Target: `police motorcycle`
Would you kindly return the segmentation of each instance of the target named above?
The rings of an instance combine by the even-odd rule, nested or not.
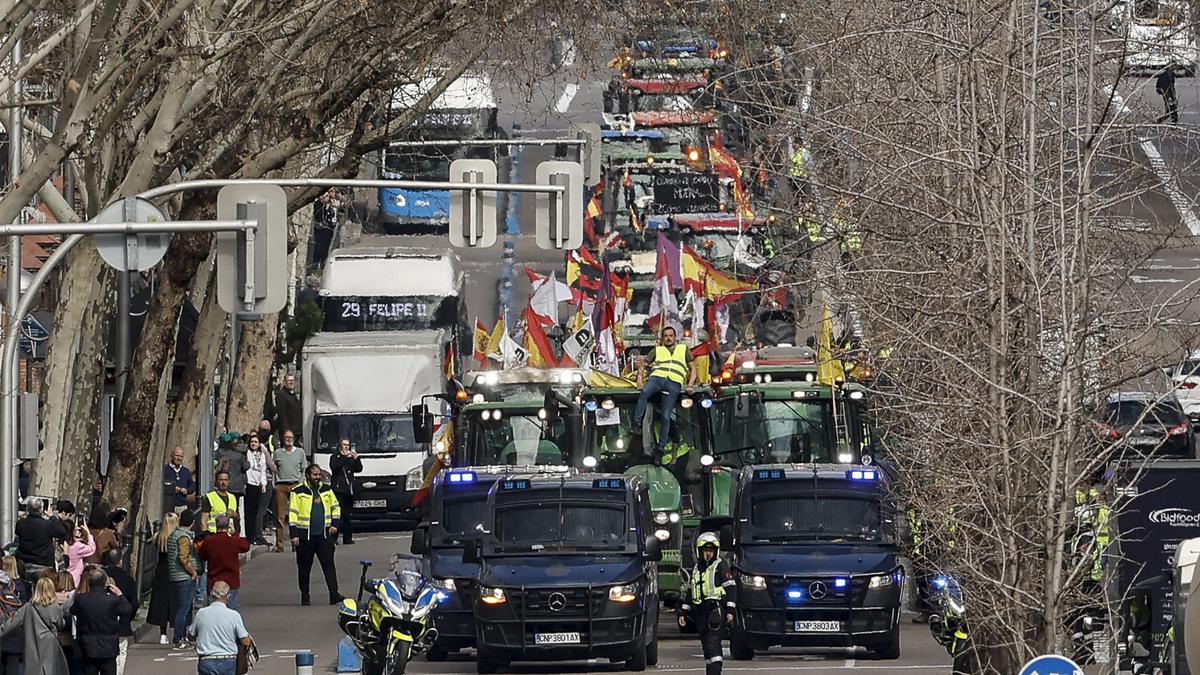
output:
[[[940,573],[932,576],[929,582],[929,604],[932,610],[929,619],[930,630],[936,641],[944,647],[953,659],[953,670],[955,674],[972,672],[970,640],[966,614],[966,609],[961,590],[956,579],[949,575]]]
[[[366,579],[371,561],[361,561],[362,571],[357,599],[344,599],[338,609],[338,625],[350,637],[361,655],[363,675],[403,675],[411,658],[427,649],[437,637],[437,631],[428,624],[433,608],[446,596],[432,585],[428,576],[424,574],[421,559],[410,555],[397,554],[392,561],[392,578]],[[365,608],[360,609],[364,593],[370,593]]]

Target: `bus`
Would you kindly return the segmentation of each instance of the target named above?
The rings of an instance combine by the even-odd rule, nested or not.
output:
[[[497,107],[490,76],[480,73],[467,73],[452,83],[408,130],[399,137],[398,142],[433,142],[427,145],[415,146],[394,145],[381,151],[380,165],[383,178],[391,180],[444,181],[448,180],[450,163],[459,158],[491,159],[500,163],[507,153],[503,146],[462,147],[455,144],[460,141],[496,139],[505,136],[497,123]],[[443,231],[448,225],[450,196],[447,190],[379,189],[379,218],[384,231],[389,234],[406,234]],[[440,80],[430,77],[417,84],[400,88],[393,98],[393,110],[398,111],[411,107]]]

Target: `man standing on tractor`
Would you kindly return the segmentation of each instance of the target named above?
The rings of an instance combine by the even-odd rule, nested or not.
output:
[[[680,606],[681,613],[678,619],[680,627],[685,627],[689,617],[697,629],[706,666],[706,675],[720,675],[722,671],[722,637],[725,626],[733,623],[737,589],[736,582],[727,563],[719,557],[719,539],[715,533],[705,532],[698,536],[696,542],[696,563],[690,574],[690,587],[687,598]]]
[[[686,384],[687,392],[691,393],[696,382],[697,376],[688,346],[677,342],[676,330],[668,325],[661,330],[660,344],[656,346],[651,362],[651,370],[649,378],[645,376],[646,362],[640,365],[638,371],[638,385],[642,392],[636,405],[632,421],[632,435],[639,435],[648,404],[652,398],[659,396],[660,426],[658,438],[654,442],[655,456],[661,456],[670,437],[671,422],[675,406]]]

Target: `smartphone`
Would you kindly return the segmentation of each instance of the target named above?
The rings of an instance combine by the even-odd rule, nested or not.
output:
[[[80,514],[75,514],[75,521],[76,525],[82,527],[86,521],[84,516]]]

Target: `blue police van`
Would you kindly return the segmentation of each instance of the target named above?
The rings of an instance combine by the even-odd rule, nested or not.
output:
[[[723,548],[731,551],[731,564],[738,586],[738,606],[730,637],[731,656],[742,661],[753,658],[755,651],[774,646],[801,647],[862,647],[879,659],[897,659],[900,651],[901,590],[904,576],[896,543],[895,516],[886,491],[884,474],[879,467],[850,464],[774,464],[744,467],[736,478],[733,497],[733,522],[722,529]]]
[[[491,673],[515,661],[563,661],[604,658],[638,672],[658,662],[658,613],[657,564],[663,553],[654,532],[648,487],[640,478],[608,474],[577,475],[523,475],[500,478],[489,490],[482,536],[464,547],[464,562],[479,564],[473,597],[478,673]]]

